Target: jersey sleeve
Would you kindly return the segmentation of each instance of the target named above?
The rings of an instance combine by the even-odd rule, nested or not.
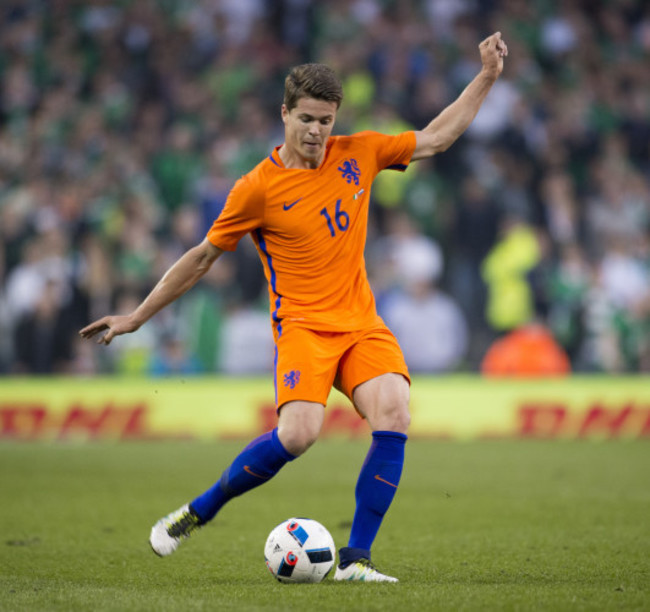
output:
[[[409,164],[415,149],[416,143],[415,132],[409,131],[393,136],[370,131],[366,131],[359,134],[363,139],[365,143],[375,154],[378,172],[384,169],[392,169],[401,171],[405,171]]]
[[[207,234],[208,240],[214,245],[224,250],[233,251],[242,237],[262,225],[263,221],[264,201],[264,194],[262,189],[249,175],[245,175],[236,182],[229,194],[224,207]]]

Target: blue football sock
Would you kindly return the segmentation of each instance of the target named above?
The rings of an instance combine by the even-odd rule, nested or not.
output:
[[[223,473],[219,481],[212,487],[191,502],[190,506],[199,517],[202,523],[210,521],[227,501],[248,491],[264,483],[274,476],[287,462],[292,460],[296,457],[287,451],[278,439],[277,428],[272,431],[266,433],[255,439],[238,455],[230,466]]]
[[[374,431],[373,441],[361,470],[355,491],[356,507],[348,547],[340,551],[341,563],[342,567],[357,559],[363,557],[370,559],[370,549],[384,517],[393,499],[399,483],[403,467],[405,446],[407,435],[389,431]]]

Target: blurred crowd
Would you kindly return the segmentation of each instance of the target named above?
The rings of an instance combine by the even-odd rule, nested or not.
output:
[[[505,69],[467,133],[446,153],[412,165],[406,173],[382,172],[374,184],[366,258],[380,313],[397,335],[413,372],[479,371],[489,346],[509,332],[534,324],[550,332],[576,372],[650,372],[650,3],[639,0],[327,0],[2,0],[0,10],[0,374],[113,373],[190,375],[203,372],[258,373],[272,369],[272,347],[266,286],[252,241],[246,237],[235,252],[222,257],[199,285],[140,329],[104,348],[78,338],[77,330],[101,315],[130,312],[181,253],[201,240],[219,212],[233,183],[284,140],[280,112],[285,72],[295,64],[316,60],[331,65],[343,79],[345,96],[334,132],[347,134],[367,128],[387,133],[422,128],[460,93],[481,67],[477,44],[492,32],[500,30],[510,49]]]

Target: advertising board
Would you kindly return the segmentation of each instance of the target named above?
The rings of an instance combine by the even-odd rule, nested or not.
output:
[[[0,440],[192,439],[248,438],[274,427],[276,420],[272,382],[267,378],[235,378],[203,377],[182,379],[147,379],[113,378],[82,379],[50,378],[45,379],[19,378],[0,380]],[[414,377],[411,393],[412,424],[409,436],[442,439],[520,438],[625,438],[650,438],[650,381],[643,377],[578,377],[548,380],[498,380],[467,376],[453,377]],[[322,436],[358,437],[368,432],[367,423],[359,417],[345,397],[333,390],[328,403]]]

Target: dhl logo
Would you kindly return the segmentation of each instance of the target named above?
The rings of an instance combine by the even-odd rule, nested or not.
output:
[[[62,411],[55,411],[41,403],[0,403],[0,439],[5,438],[19,439],[24,440],[81,438],[90,439],[128,439],[149,437],[149,429],[146,421],[147,407],[144,403],[128,406],[119,406],[109,403],[98,408],[89,408],[80,403],[73,404]]]
[[[519,407],[518,414],[518,436],[526,438],[624,438],[650,438],[650,407],[638,406],[631,402],[620,406],[609,406],[596,402],[583,411],[571,410],[568,406],[558,403],[530,402]]]
[[[155,408],[144,402],[119,404],[111,402],[90,407],[78,401],[64,407],[53,408],[42,402],[0,402],[0,439],[28,440],[75,439],[93,440],[108,439],[171,439],[200,437],[206,433],[201,423],[196,423],[196,429],[182,432],[167,428],[159,429],[155,427]],[[508,428],[501,431],[500,437],[511,437],[541,439],[570,438],[641,439],[650,437],[650,406],[628,402],[620,405],[595,402],[582,409],[558,402],[526,401],[512,408],[514,419]],[[367,437],[369,426],[347,405],[333,404],[326,412],[321,436]],[[243,437],[270,430],[278,424],[274,404],[261,403],[256,407],[255,431],[240,432]],[[412,436],[453,438],[453,434],[443,435],[439,432],[419,430],[415,418]],[[219,431],[213,433],[218,438]]]

